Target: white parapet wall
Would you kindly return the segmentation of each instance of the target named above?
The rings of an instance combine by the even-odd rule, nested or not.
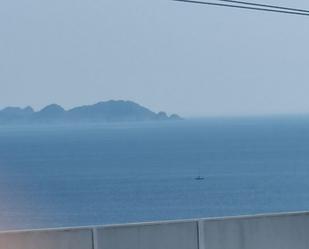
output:
[[[202,231],[204,243],[202,249],[309,249],[309,213],[298,213],[267,215],[248,216],[242,217],[215,219],[206,219],[201,222],[200,230]]]
[[[309,249],[309,212],[277,214],[221,218],[201,219],[176,221],[144,223],[120,225],[73,228],[19,231],[0,232],[0,249]]]
[[[181,221],[177,222],[147,223],[143,224],[129,225],[111,226],[96,229],[97,247],[94,249],[198,249],[198,229],[196,221]]]
[[[61,229],[39,230],[34,230],[15,232],[6,232],[0,233],[0,249],[93,249],[93,238],[92,229],[85,229],[82,228],[78,229]]]

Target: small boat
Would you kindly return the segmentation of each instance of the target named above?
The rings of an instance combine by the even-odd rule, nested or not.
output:
[[[197,178],[196,176],[195,179],[196,180],[200,181],[205,179],[205,178],[201,176],[201,170],[199,167],[198,172]]]

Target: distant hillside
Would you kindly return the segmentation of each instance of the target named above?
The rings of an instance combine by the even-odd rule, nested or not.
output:
[[[18,124],[31,123],[68,123],[72,122],[76,123],[87,122],[122,122],[139,121],[182,120],[179,116],[175,114],[169,116],[164,112],[156,113],[138,104],[131,101],[116,100],[111,100],[106,102],[102,102],[92,105],[82,106],[67,110],[56,104],[48,105],[41,110],[36,112],[30,107],[23,108],[15,107],[8,107],[0,111],[0,124],[9,124],[14,123]]]

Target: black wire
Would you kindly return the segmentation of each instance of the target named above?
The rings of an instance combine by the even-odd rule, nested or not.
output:
[[[305,16],[309,16],[309,13],[303,12],[291,11],[287,11],[275,9],[265,8],[261,8],[245,6],[228,4],[224,4],[208,2],[193,0],[171,0],[173,1],[189,3],[197,4],[201,4],[215,6],[226,7],[235,8],[252,10],[261,11],[272,12],[285,14],[300,15]]]
[[[239,4],[255,6],[262,7],[277,9],[283,10],[296,12],[300,12],[309,13],[309,10],[293,8],[280,6],[264,4],[260,4],[256,3],[243,1],[229,0],[218,0],[216,1],[224,2],[235,3]]]

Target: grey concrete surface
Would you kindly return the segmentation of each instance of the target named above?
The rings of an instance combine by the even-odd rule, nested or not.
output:
[[[93,249],[92,233],[92,229],[74,229],[72,230],[44,230],[40,231],[36,230],[30,231],[16,232],[0,233],[0,249]]]
[[[298,213],[300,214],[272,215],[245,217],[231,218],[211,220],[203,220],[204,246],[205,249],[309,249],[309,213]]]
[[[98,249],[198,249],[198,240],[197,221],[191,221],[189,222],[178,222],[136,225],[116,226],[102,228],[97,230]]]
[[[302,212],[296,213],[220,218],[161,222],[93,227],[88,227],[60,229],[19,231],[0,232],[0,249],[309,249],[309,212]]]

